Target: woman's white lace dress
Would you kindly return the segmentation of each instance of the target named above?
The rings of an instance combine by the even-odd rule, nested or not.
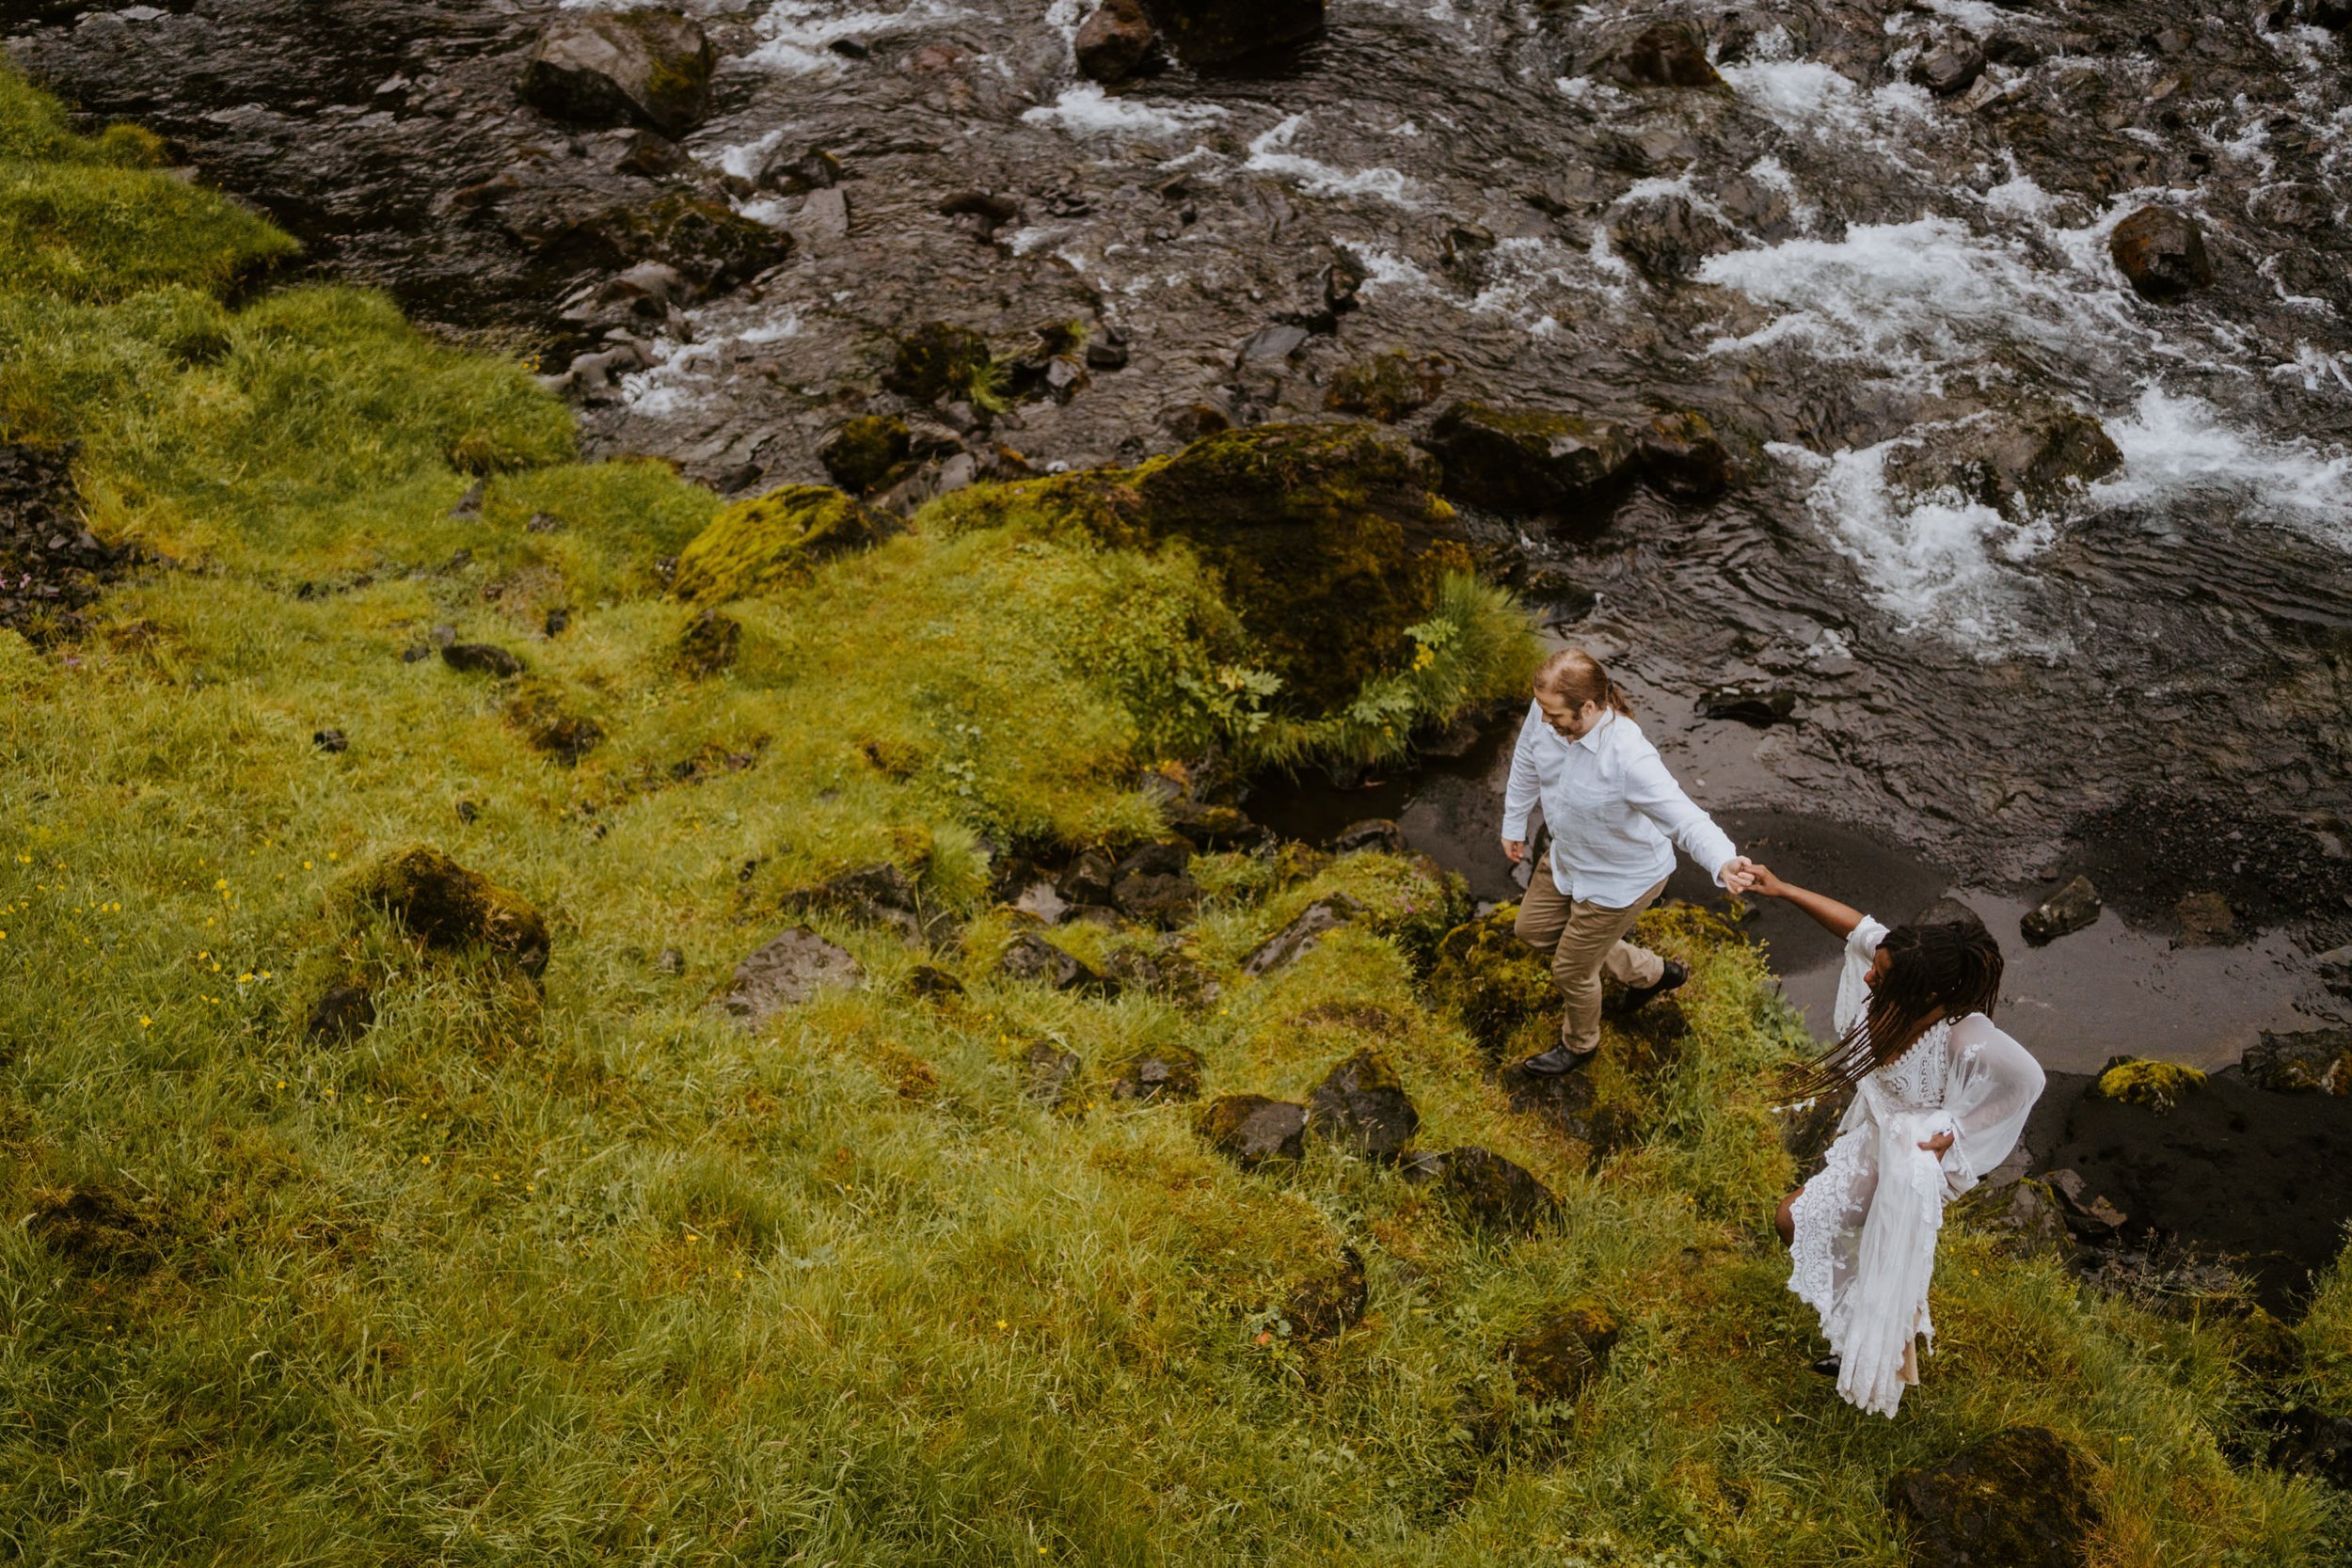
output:
[[[1931,1025],[1901,1058],[1862,1078],[1823,1165],[1794,1203],[1790,1290],[1819,1311],[1822,1332],[1840,1360],[1838,1392],[1858,1408],[1893,1417],[1903,1388],[1916,1384],[1916,1337],[1934,1338],[1928,1296],[1943,1206],[2009,1157],[2043,1086],[2043,1071],[2029,1053],[1979,1012]],[[1888,927],[1866,916],[1849,937],[1833,1022],[1841,1037],[1867,1006],[1867,972]],[[1948,1131],[1955,1140],[1940,1160],[1918,1145]]]

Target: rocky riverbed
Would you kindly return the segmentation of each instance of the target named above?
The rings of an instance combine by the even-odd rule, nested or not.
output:
[[[306,244],[305,268],[383,283],[423,320],[529,348],[580,404],[600,450],[664,454],[727,490],[842,476],[900,508],[976,478],[1135,460],[1223,425],[1297,418],[1385,420],[1438,449],[1493,570],[1639,678],[1718,805],[1799,813],[1894,843],[2022,906],[2087,869],[2143,958],[2191,975],[2189,1013],[2216,1021],[2170,1053],[2211,1059],[2262,1026],[2325,1026],[2345,1015],[2315,960],[2352,935],[2344,881],[2352,430],[2343,14],[2333,7],[1876,5],[1553,7],[1341,0],[1315,24],[1266,11],[1278,46],[1208,62],[1181,26],[1140,52],[1094,33],[1079,70],[1082,5],[692,1],[691,90],[647,109],[568,95],[541,64],[549,33],[610,17],[596,5],[196,0],[164,6],[15,6],[12,55],[87,111],[151,125],[196,171],[261,205]]]

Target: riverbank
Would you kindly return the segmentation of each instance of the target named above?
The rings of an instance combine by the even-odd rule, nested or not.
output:
[[[2289,1401],[2352,1415],[2344,1278],[2293,1328],[2245,1310],[2176,1317],[2094,1294],[1997,1227],[1953,1227],[1941,1262],[1940,1352],[1895,1423],[1856,1416],[1804,1367],[1817,1349],[1764,1218],[1793,1173],[1761,1086],[1804,1037],[1737,932],[1686,912],[1647,928],[1695,968],[1679,1006],[1612,1039],[1587,1105],[1514,1105],[1480,1030],[1530,1028],[1523,958],[1474,962],[1468,893],[1412,854],[1236,843],[1203,755],[1277,744],[1368,767],[1525,671],[1498,607],[1400,521],[1438,522],[1409,458],[1347,446],[1349,537],[1394,574],[1393,625],[1329,711],[1270,705],[1281,655],[1223,541],[1186,537],[1186,483],[1236,445],[1060,488],[983,490],[894,527],[828,492],[737,508],[656,462],[579,463],[571,419],[515,363],[425,341],[379,295],[266,284],[279,235],[154,167],[151,142],[70,135],[53,106],[1,74],[0,438],[21,449],[7,503],[91,530],[40,555],[49,587],[0,638],[7,817],[0,872],[0,1281],[16,1313],[0,1362],[0,1519],[26,1560],[907,1562],[1903,1562],[1888,1486],[2025,1427],[2051,1433],[2085,1548],[2111,1565],[2326,1562],[2345,1505],[2265,1434]],[[1311,495],[1337,436],[1275,432],[1240,446]]]

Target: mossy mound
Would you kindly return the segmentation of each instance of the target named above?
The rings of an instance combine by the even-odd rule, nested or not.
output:
[[[2006,1568],[2084,1568],[2102,1520],[2100,1467],[2095,1460],[2044,1426],[2017,1426],[1995,1432],[1939,1466],[1901,1471],[1889,1483],[1889,1507],[1906,1528],[1914,1562],[1945,1564],[1979,1563]]]
[[[950,396],[969,396],[992,362],[992,353],[986,339],[973,328],[935,320],[919,325],[899,340],[893,363],[882,379],[886,388],[915,401],[929,402]]]
[[[872,546],[894,531],[895,523],[840,492],[826,486],[788,485],[725,508],[679,555],[672,585],[680,598],[707,604],[754,596],[773,586],[805,580],[812,566],[833,556]]]
[[[2173,1108],[2183,1099],[2203,1089],[2208,1076],[2200,1069],[2177,1064],[2127,1057],[2110,1058],[2090,1091],[2098,1097],[2121,1102],[2146,1105],[2161,1112]]]
[[[906,421],[897,417],[866,415],[849,420],[830,434],[819,446],[818,456],[831,477],[847,491],[860,494],[878,485],[911,455],[911,435]]]
[[[550,938],[545,917],[526,900],[432,847],[417,846],[389,855],[361,876],[355,890],[359,897],[397,918],[431,949],[453,953],[481,948],[508,960],[528,976],[544,973],[550,955]]]
[[[1522,1396],[1540,1402],[1571,1402],[1603,1369],[1622,1328],[1616,1316],[1599,1304],[1585,1299],[1549,1306],[1528,1331],[1507,1342],[1502,1350]]]
[[[1518,906],[1514,903],[1454,927],[1439,941],[1429,984],[1433,997],[1454,1012],[1484,1049],[1499,1057],[1514,1050],[1531,1021],[1555,1019],[1561,1010],[1559,992],[1545,958],[1515,933]]]

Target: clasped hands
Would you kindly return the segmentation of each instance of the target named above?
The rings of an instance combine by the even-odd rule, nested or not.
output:
[[[1735,856],[1724,864],[1718,878],[1719,883],[1727,892],[1736,895],[1748,892],[1756,885],[1758,874],[1765,869],[1745,856]],[[1527,855],[1526,841],[1505,838],[1501,840],[1501,847],[1506,858],[1514,865],[1520,863]]]

